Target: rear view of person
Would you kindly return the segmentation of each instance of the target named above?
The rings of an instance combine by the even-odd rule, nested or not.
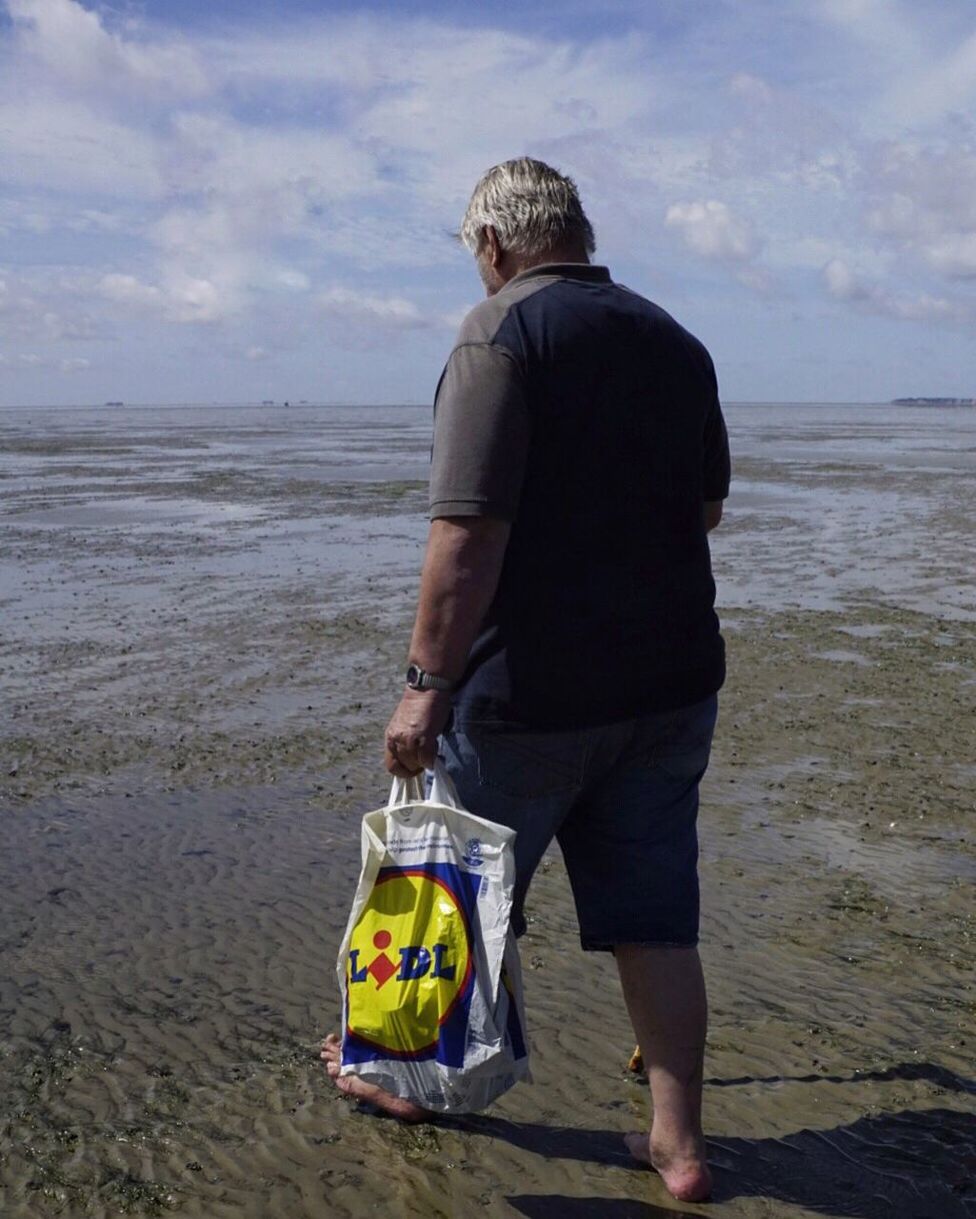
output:
[[[523,158],[494,167],[477,183],[460,234],[473,253],[488,296],[466,317],[437,389],[430,499],[431,524],[405,690],[386,732],[386,767],[404,778],[432,765],[438,752],[469,811],[517,830],[515,929],[524,930],[523,902],[535,869],[554,836],[562,849],[573,889],[583,949],[614,952],[630,1017],[647,1067],[654,1111],[651,1133],[626,1136],[633,1155],[657,1168],[674,1197],[696,1201],[711,1191],[700,1116],[707,1001],[698,953],[697,809],[725,671],[706,533],[718,523],[729,485],[729,452],[712,362],[703,346],[658,306],[613,281],[607,268],[589,263],[595,238],[572,181],[539,161]],[[368,1085],[339,1075],[336,1040],[329,1037],[322,1050],[328,1069],[342,1090],[361,1096]],[[426,1118],[426,1112],[398,1098],[372,1094],[368,1098],[404,1118]]]

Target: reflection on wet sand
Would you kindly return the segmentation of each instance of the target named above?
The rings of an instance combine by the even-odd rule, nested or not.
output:
[[[386,796],[376,747],[401,666],[422,542],[428,412],[416,410],[253,412],[121,411],[105,412],[0,413],[0,605],[4,621],[0,851],[1,1045],[0,1212],[13,1217],[175,1213],[205,1217],[520,1215],[560,1218],[684,1215],[949,1219],[975,1213],[976,1157],[973,1048],[973,713],[976,700],[976,595],[971,572],[976,415],[858,408],[730,408],[741,490],[713,544],[732,672],[702,815],[703,943],[713,1008],[705,1108],[718,1184],[708,1208],[672,1202],[652,1175],[628,1163],[619,1136],[646,1121],[647,1090],[624,1070],[632,1042],[608,960],[579,952],[565,873],[554,855],[534,884],[523,952],[536,1081],[477,1118],[409,1129],[365,1115],[328,1088],[317,1059],[318,1037],[339,1019],[332,964],[358,865],[358,816]]]

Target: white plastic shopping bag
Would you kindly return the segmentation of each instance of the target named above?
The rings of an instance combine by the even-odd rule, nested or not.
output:
[[[394,1094],[436,1111],[467,1112],[481,1109],[529,1073],[518,950],[509,923],[514,879],[513,830],[476,817],[461,808],[451,779],[438,764],[429,800],[425,799],[421,779],[394,780],[389,805],[362,818],[362,872],[337,962],[344,1016],[340,1075],[356,1074]]]

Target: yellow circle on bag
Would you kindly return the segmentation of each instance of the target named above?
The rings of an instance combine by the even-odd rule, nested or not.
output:
[[[357,1038],[395,1057],[414,1057],[435,1046],[441,1025],[447,1020],[466,986],[472,966],[468,922],[457,896],[443,879],[419,868],[381,872],[351,936],[347,969],[348,1027]]]

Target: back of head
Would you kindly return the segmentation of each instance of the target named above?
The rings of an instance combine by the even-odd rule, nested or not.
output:
[[[504,162],[488,170],[477,183],[458,234],[471,253],[478,254],[483,244],[485,226],[492,225],[503,248],[522,257],[537,258],[553,252],[578,249],[581,253],[590,254],[596,249],[592,226],[584,213],[574,181],[541,161],[525,157]]]

